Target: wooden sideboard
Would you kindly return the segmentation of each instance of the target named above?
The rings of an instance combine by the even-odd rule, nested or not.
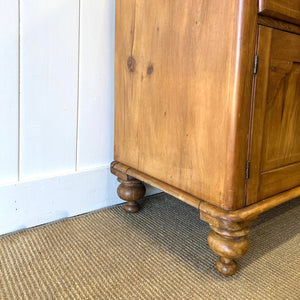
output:
[[[217,270],[226,275],[233,275],[237,269],[235,259],[245,254],[249,245],[247,233],[259,214],[300,195],[300,0],[242,0],[238,1],[216,0],[187,0],[183,1],[141,0],[116,0],[115,94],[115,160],[111,165],[111,170],[121,183],[118,189],[119,197],[127,201],[124,207],[127,212],[136,212],[138,208],[137,200],[144,196],[145,188],[142,181],[152,185],[199,209],[201,219],[207,221],[212,229],[208,237],[210,248],[221,257],[217,261]]]

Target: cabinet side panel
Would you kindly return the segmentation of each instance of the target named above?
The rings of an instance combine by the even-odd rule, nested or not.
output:
[[[248,40],[241,30],[243,15],[248,13],[245,9],[249,9],[251,1],[236,1],[204,0],[200,1],[116,0],[116,52],[115,69],[116,73],[115,94],[115,159],[140,171],[223,208],[230,209],[241,206],[244,201],[243,197],[233,204],[235,189],[241,189],[244,193],[246,152],[247,146],[247,120],[249,116],[244,116],[245,111],[249,112],[251,84],[246,83],[246,89],[249,89],[249,97],[243,100],[244,108],[241,108],[241,97],[248,94],[237,87],[245,76],[240,76],[240,58],[247,56],[246,68],[241,71],[245,73],[254,65],[249,60],[249,48],[254,49],[254,42]],[[236,133],[240,129],[245,156],[237,159],[237,165],[233,157],[238,151],[240,139]],[[236,181],[232,180],[232,176],[244,176]],[[233,188],[237,182],[242,185]],[[236,119],[232,114],[240,114]]]

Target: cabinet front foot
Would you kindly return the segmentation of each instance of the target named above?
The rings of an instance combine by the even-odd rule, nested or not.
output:
[[[237,263],[233,260],[228,258],[222,257],[221,257],[217,259],[216,263],[216,267],[218,271],[224,275],[229,276],[235,274],[237,271]]]
[[[130,213],[134,213],[138,211],[139,210],[139,206],[137,202],[136,201],[144,197],[146,190],[144,184],[140,181],[134,178],[129,178],[126,180],[119,178],[118,177],[118,181],[122,184],[120,184],[117,190],[118,196],[123,200],[127,201],[123,207],[126,212]]]
[[[210,224],[211,230],[208,237],[208,243],[210,247],[214,252],[220,256],[216,263],[217,270],[221,273],[228,276],[232,275],[236,273],[238,268],[235,259],[236,259],[244,255],[248,250],[249,246],[249,242],[247,236],[248,231],[249,233],[249,227],[233,231],[228,229],[218,228]]]

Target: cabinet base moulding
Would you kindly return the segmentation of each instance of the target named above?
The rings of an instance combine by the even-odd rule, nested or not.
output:
[[[125,211],[132,213],[138,211],[138,206],[136,202],[144,196],[145,192],[145,188],[142,181],[165,192],[198,209],[200,213],[200,219],[210,224],[211,230],[208,236],[208,243],[210,247],[219,257],[216,262],[216,266],[218,271],[225,275],[232,275],[236,273],[237,267],[236,259],[246,254],[249,247],[249,242],[247,236],[250,226],[254,224],[260,214],[300,195],[300,187],[297,187],[272,197],[267,198],[261,201],[237,210],[224,210],[183,191],[132,168],[114,160],[111,165],[111,172],[118,177],[118,181],[121,183],[118,189],[118,194],[120,198],[127,201],[124,207]]]

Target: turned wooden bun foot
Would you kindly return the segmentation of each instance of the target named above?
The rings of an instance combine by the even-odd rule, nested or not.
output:
[[[120,184],[117,190],[118,196],[123,200],[127,201],[123,207],[126,212],[130,213],[134,213],[138,211],[139,210],[139,206],[137,202],[136,201],[144,197],[146,190],[144,184],[140,181],[134,178],[126,180],[119,178],[118,177],[118,181],[122,184]]]
[[[217,228],[211,225],[212,230],[209,234],[208,238],[208,242],[210,247],[214,252],[220,256],[216,263],[217,270],[223,274],[228,276],[236,273],[238,268],[237,264],[234,260],[244,255],[247,251],[249,247],[249,242],[247,236],[246,236],[249,231],[249,228],[247,228],[235,231],[231,231],[224,229]]]
[[[234,260],[223,257],[221,257],[217,259],[216,263],[216,267],[218,271],[224,275],[230,276],[236,273],[238,268],[237,265],[237,264]]]
[[[137,202],[133,201],[127,201],[129,202],[125,203],[123,207],[126,212],[130,213],[134,213],[138,211],[140,207],[139,206]]]

